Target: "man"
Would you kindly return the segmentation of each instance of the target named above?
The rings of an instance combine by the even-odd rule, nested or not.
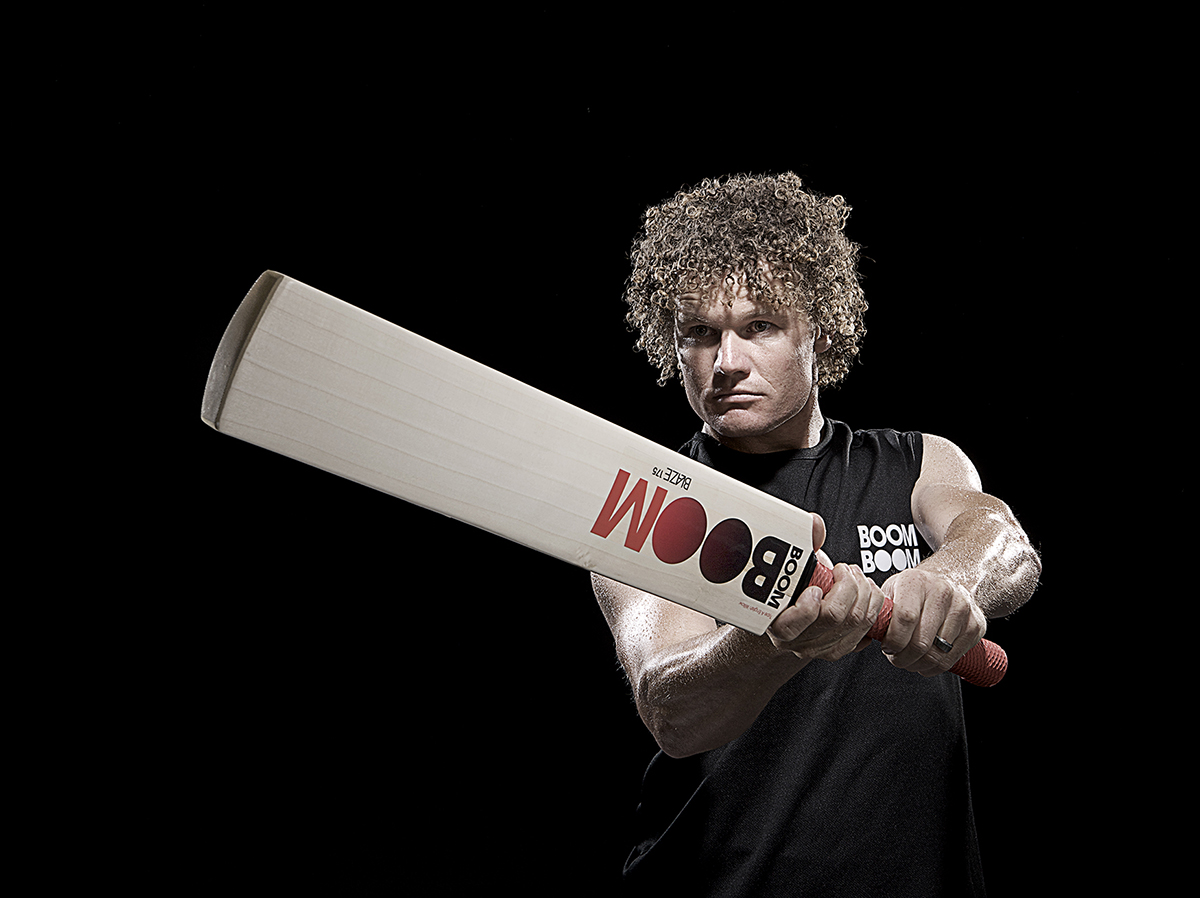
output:
[[[948,440],[926,434],[853,430],[822,415],[818,393],[844,378],[857,352],[865,306],[856,271],[858,248],[843,235],[849,207],[841,197],[820,197],[792,174],[707,181],[647,211],[626,293],[630,321],[664,382],[678,375],[703,426],[682,452],[817,514],[813,538],[825,561],[859,560],[860,565],[837,564],[829,593],[810,587],[759,638],[638,590],[595,576],[593,584],[643,720],[661,748],[646,773],[626,883],[647,893],[691,895],[982,895],[983,884],[970,798],[959,679],[943,674],[985,634],[987,618],[1009,614],[1030,597],[1040,573],[1040,560],[1006,504],[984,493],[971,461]],[[864,649],[886,594],[895,602],[882,652]]]

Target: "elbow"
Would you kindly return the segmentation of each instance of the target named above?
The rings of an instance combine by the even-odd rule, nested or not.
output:
[[[1041,559],[1038,553],[1025,537],[1020,542],[1014,578],[1014,591],[1018,600],[1018,606],[1024,604],[1033,594],[1040,580],[1042,569]]]
[[[681,738],[676,734],[667,729],[652,729],[652,734],[659,749],[672,759],[682,759],[697,754],[702,750],[694,745],[691,740]]]
[[[655,725],[647,724],[656,743],[663,753],[674,759],[683,759],[703,752],[719,745],[708,745],[696,738],[695,734],[674,726],[664,721],[660,721]]]
[[[1040,556],[1033,546],[1026,542],[1021,567],[1022,572],[1020,576],[1020,604],[1024,604],[1032,596],[1038,585],[1042,572],[1042,564]]]
[[[703,730],[703,720],[686,711],[682,703],[673,695],[662,677],[655,676],[654,671],[646,671],[638,680],[634,692],[638,714],[663,753],[670,758],[688,758],[724,743],[711,744]]]
[[[1042,561],[1036,549],[1024,538],[1011,547],[1005,566],[1004,588],[996,598],[987,616],[991,618],[1004,617],[1013,613],[1021,607],[1031,598],[1037,587],[1042,571]]]
[[[697,753],[685,728],[679,726],[671,701],[653,681],[651,676],[644,674],[635,687],[635,698],[639,716],[661,750],[671,758],[683,758]]]

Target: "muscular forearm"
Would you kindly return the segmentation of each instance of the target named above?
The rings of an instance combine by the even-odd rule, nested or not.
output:
[[[1040,558],[1005,503],[988,497],[988,501],[962,512],[949,525],[941,545],[919,568],[936,573],[965,588],[987,618],[1002,617],[1012,613],[1029,599],[1035,588],[1041,572]]]
[[[620,660],[632,686],[640,716],[663,750],[673,757],[684,757],[724,745],[746,730],[783,684],[815,659],[836,660],[859,647],[885,601],[882,592],[858,568],[840,564],[833,566],[831,584],[823,597],[819,586],[803,590],[773,621],[765,636],[756,636],[731,626],[717,627],[711,618],[611,580],[593,574],[593,588],[612,631]],[[824,523],[816,518],[814,545],[819,546],[824,538]]]
[[[777,649],[768,637],[758,637],[729,625],[691,638],[662,651],[643,665],[633,685],[641,717],[662,749],[672,757],[684,757],[724,745],[747,729],[780,686],[809,663],[791,652]]]

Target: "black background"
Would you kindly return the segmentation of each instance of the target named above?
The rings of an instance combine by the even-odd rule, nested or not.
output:
[[[978,21],[943,31],[913,20],[863,32],[790,20],[628,23],[539,10],[505,17],[442,13],[403,23],[351,11],[246,15],[197,4],[152,23],[102,17],[78,27],[82,58],[41,61],[30,132],[46,195],[29,221],[90,271],[80,329],[104,328],[112,366],[89,368],[74,386],[109,397],[88,439],[118,459],[88,514],[105,561],[93,577],[122,588],[117,610],[77,618],[114,648],[70,678],[70,701],[93,748],[76,769],[83,830],[107,837],[113,808],[136,809],[132,834],[163,883],[206,892],[319,887],[326,895],[393,894],[432,875],[446,892],[514,884],[533,894],[607,894],[620,868],[641,773],[653,751],[616,664],[610,637],[583,572],[209,430],[197,416],[209,363],[228,319],[261,270],[282,271],[673,448],[696,429],[679,387],[659,388],[622,321],[626,252],[645,206],[709,175],[789,170],[853,205],[848,234],[863,245],[868,337],[846,386],[821,397],[826,414],[858,426],[924,430],[954,439],[977,463],[986,489],[1008,501],[1045,557],[1043,585],[1026,609],[988,632],[1010,652],[1011,673],[995,690],[965,689],[977,815],[992,896],[1116,881],[1091,858],[1096,843],[1129,832],[1127,798],[1142,791],[1125,741],[1155,711],[1135,697],[1153,673],[1129,632],[1154,633],[1164,623],[1100,577],[1186,489],[1175,479],[1147,501],[1124,467],[1155,430],[1172,440],[1158,410],[1177,407],[1182,367],[1171,350],[1185,237],[1169,216],[1180,194],[1177,63],[1159,44],[1170,23],[1138,35]],[[131,528],[94,509],[110,489],[134,515]]]

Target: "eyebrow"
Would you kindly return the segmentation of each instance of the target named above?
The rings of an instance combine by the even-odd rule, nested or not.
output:
[[[753,319],[766,319],[775,320],[789,317],[789,311],[786,307],[782,308],[776,308],[769,305],[758,305],[747,318]],[[701,311],[691,312],[676,306],[674,313],[674,320],[677,324],[696,323],[711,324],[711,319],[707,318]]]
[[[678,323],[699,322],[708,323],[708,319],[697,313],[687,312],[680,309],[676,309],[674,315],[674,320]]]

